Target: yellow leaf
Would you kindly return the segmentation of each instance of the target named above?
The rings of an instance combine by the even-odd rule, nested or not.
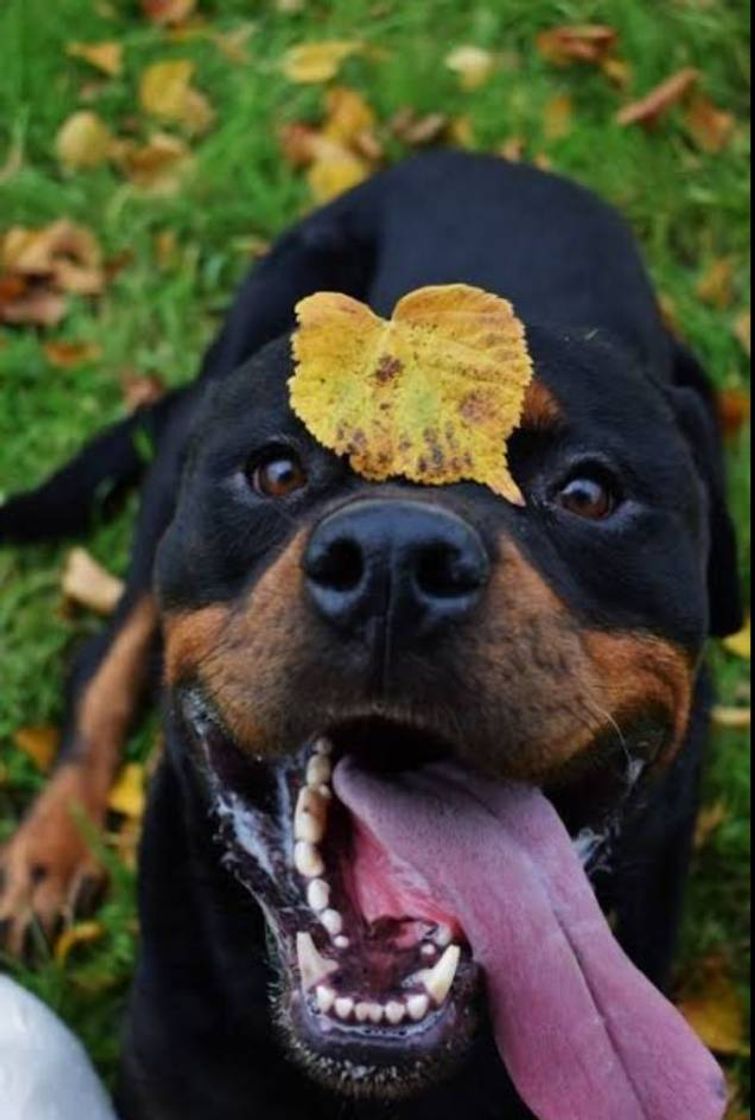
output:
[[[75,342],[64,340],[51,340],[43,344],[43,352],[52,366],[62,369],[74,368],[80,365],[98,360],[102,354],[102,349],[98,344],[90,342]]]
[[[123,768],[119,777],[108,798],[108,808],[130,819],[137,820],[141,819],[144,812],[146,797],[144,767],[137,763],[128,763]]]
[[[75,548],[68,553],[61,581],[62,591],[68,600],[104,616],[112,614],[123,592],[123,582],[107,572],[84,548]]]
[[[187,130],[196,135],[204,134],[214,121],[216,115],[205,95],[191,86],[191,81],[195,68],[194,63],[188,60],[170,60],[151,64],[142,74],[139,86],[139,97],[142,108],[151,115],[161,120],[184,126]]]
[[[311,84],[327,82],[335,77],[344,61],[362,50],[362,44],[356,41],[338,40],[329,40],[301,44],[290,49],[284,56],[282,62],[283,73],[289,80],[298,84]]]
[[[495,69],[496,63],[494,56],[485,49],[470,45],[464,45],[456,48],[447,55],[445,61],[445,66],[456,74],[461,89],[468,92],[475,90],[481,87],[488,81]]]
[[[717,830],[729,817],[729,811],[726,805],[721,799],[702,808],[698,814],[694,836],[694,850],[699,850],[703,848],[711,837]]]
[[[543,135],[548,140],[559,140],[568,136],[572,128],[574,108],[572,97],[564,93],[553,98],[545,105],[543,120]]]
[[[108,159],[112,140],[111,133],[107,126],[97,114],[91,111],[83,110],[72,114],[61,127],[55,141],[56,154],[62,165],[69,170],[92,168],[103,165]]]
[[[66,52],[69,57],[81,59],[99,71],[111,77],[119,76],[122,72],[123,60],[123,49],[121,44],[112,41],[96,43],[72,43],[67,46]]]
[[[751,310],[747,309],[738,316],[734,326],[734,334],[745,352],[749,357],[751,354]]]
[[[749,1051],[746,1040],[746,1023],[743,1005],[735,985],[723,972],[710,971],[703,988],[692,995],[682,998],[678,1006],[687,1021],[709,1049],[718,1055],[747,1055]]]
[[[104,927],[101,923],[94,921],[87,921],[74,924],[63,931],[58,938],[55,945],[54,954],[55,960],[59,965],[64,966],[72,950],[79,945],[88,944],[100,939],[105,932]]]
[[[736,634],[724,639],[723,644],[727,651],[740,658],[747,661],[751,661],[751,620],[749,617],[742,629]]]
[[[133,185],[145,192],[153,194],[172,194],[178,190],[184,175],[190,166],[190,152],[185,142],[177,137],[161,132],[151,136],[147,143],[139,145],[128,141],[121,143],[113,158],[123,173]]]
[[[60,736],[58,729],[51,726],[45,726],[29,727],[20,729],[15,732],[13,737],[16,747],[33,761],[38,770],[43,773],[47,773],[50,769],[58,751]]]
[[[297,369],[290,383],[291,406],[321,444],[349,458],[352,468],[367,479],[382,480],[398,474],[420,483],[438,485],[467,479],[480,482],[515,503],[523,499],[507,467],[506,441],[520,421],[525,391],[533,372],[522,325],[508,301],[473,287],[459,284],[418,289],[399,301],[389,322],[378,317],[365,305],[341,293],[322,292],[301,301],[296,310],[299,325],[292,344]]]
[[[712,708],[711,717],[714,726],[725,729],[736,730],[748,730],[751,725],[751,708],[719,705]]]
[[[360,93],[347,87],[339,86],[329,90],[326,96],[326,119],[322,132],[327,138],[344,145],[352,144],[361,134],[372,129],[376,122],[375,113]]]
[[[354,187],[369,177],[370,168],[364,160],[340,145],[330,145],[318,144],[315,150],[315,158],[308,170],[307,177],[313,197],[318,204],[323,204]]]
[[[734,297],[734,261],[729,257],[722,257],[713,260],[698,283],[696,289],[698,297],[705,303],[720,310],[730,307]]]
[[[175,26],[185,22],[193,13],[196,7],[196,0],[142,0],[141,7],[146,17],[155,24],[163,26]]]
[[[684,121],[686,129],[698,147],[707,154],[718,154],[726,148],[735,132],[736,120],[732,114],[717,107],[710,99],[703,95],[699,95],[694,98],[685,115]]]

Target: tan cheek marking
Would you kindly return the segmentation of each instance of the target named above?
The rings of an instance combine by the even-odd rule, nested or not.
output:
[[[563,422],[564,418],[561,406],[551,391],[541,380],[537,378],[530,382],[526,389],[522,417],[522,427],[531,430],[545,430],[558,428]]]

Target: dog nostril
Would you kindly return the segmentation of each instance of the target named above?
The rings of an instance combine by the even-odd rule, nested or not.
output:
[[[415,573],[416,583],[420,591],[434,598],[449,598],[462,596],[478,589],[484,580],[484,574],[479,564],[473,562],[454,546],[442,542],[422,548],[417,558]]]
[[[329,543],[328,547],[315,557],[311,558],[307,568],[307,573],[310,579],[322,587],[339,592],[347,592],[355,590],[361,583],[364,573],[364,561],[362,551],[357,543],[348,539],[341,539]]]

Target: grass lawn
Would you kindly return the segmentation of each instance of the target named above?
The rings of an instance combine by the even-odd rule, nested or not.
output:
[[[338,81],[363,93],[377,115],[386,159],[394,160],[406,149],[384,124],[403,108],[448,115],[456,141],[483,151],[522,146],[525,157],[543,161],[593,187],[627,213],[646,252],[653,275],[676,320],[721,389],[747,392],[749,361],[735,328],[748,304],[748,14],[740,0],[481,0],[463,5],[451,0],[306,0],[301,5],[250,0],[202,0],[200,21],[172,34],[146,20],[134,0],[6,0],[0,8],[0,235],[12,225],[41,227],[63,216],[90,227],[117,268],[101,298],[71,297],[68,313],[55,329],[0,327],[0,496],[33,484],[74,451],[86,436],[125,412],[121,378],[134,370],[176,384],[191,377],[251,253],[312,204],[307,178],[282,156],[278,132],[285,123],[321,119],[324,86],[296,84],[284,76],[279,63],[286,49],[307,40],[359,39],[371,48],[345,60]],[[68,543],[0,553],[0,841],[9,835],[24,805],[44,779],[13,741],[18,728],[59,722],[66,653],[100,622],[87,612],[64,609],[58,582]],[[696,857],[679,975],[706,974],[699,962],[734,983],[743,1000],[749,971],[748,858],[749,773],[745,731],[717,730],[711,746],[705,800],[721,818]],[[7,966],[74,1025],[106,1077],[112,1075],[118,1047],[118,1023],[134,955],[136,926],[132,872],[113,859],[114,886],[99,919],[104,929],[96,943],[77,947],[64,965],[49,957],[36,971]],[[139,142],[156,130],[187,139],[194,162],[174,194],[144,193],[112,162],[86,170],[65,171],[56,156],[55,138],[62,123],[81,107],[96,112],[117,135]],[[616,125],[619,107],[687,65],[701,69],[703,92],[737,122],[721,152],[706,153],[690,138],[682,108],[673,109],[653,131]],[[176,122],[150,121],[137,96],[140,76],[149,63],[184,58],[195,63],[193,85],[210,99],[216,119],[200,138],[187,136]],[[536,51],[535,37],[548,26],[588,22],[610,23],[621,34],[617,54],[631,65],[631,88],[620,90],[594,65],[558,68]],[[749,576],[748,484],[749,436],[746,423],[729,440],[731,499],[740,530],[743,579]],[[495,52],[497,68],[481,87],[466,92],[443,62],[451,48],[468,43]],[[94,555],[116,574],[124,568],[133,501],[116,522],[101,526],[85,543]],[[717,646],[711,650],[722,705],[748,705],[748,664]],[[117,41],[123,48],[123,71],[111,79],[65,51],[69,44]],[[53,340],[96,346],[96,356],[61,369],[43,346]],[[736,1116],[748,1115],[745,1060],[728,1059],[741,1090]],[[144,758],[155,738],[155,723],[133,736],[130,757]],[[698,287],[716,265],[723,281],[703,299]],[[250,35],[222,40],[246,24]]]

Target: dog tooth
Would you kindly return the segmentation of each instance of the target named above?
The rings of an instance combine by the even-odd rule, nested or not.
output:
[[[294,864],[297,871],[305,878],[314,879],[321,877],[325,869],[324,863],[317,847],[309,842],[301,840],[296,842],[294,849]]]
[[[321,797],[327,801],[332,800],[333,794],[332,790],[330,786],[326,784],[321,784],[315,788]]]
[[[365,1001],[359,1001],[355,1007],[355,1016],[358,1022],[363,1023],[367,1021],[370,1017],[370,1010],[373,1005]]]
[[[302,983],[305,990],[309,990],[330,974],[338,969],[337,963],[327,959],[319,953],[310,934],[305,932],[298,932],[296,939],[297,957]]]
[[[335,937],[342,933],[343,927],[343,919],[341,914],[335,909],[329,908],[322,912],[319,917],[322,924],[331,937]]]
[[[307,786],[301,790],[298,797],[294,815],[294,831],[295,839],[315,844],[321,841],[325,837],[327,822],[327,804],[318,791]]]
[[[316,1002],[319,1011],[325,1014],[330,1011],[334,1004],[336,999],[336,994],[334,990],[324,985],[319,985],[316,990]]]
[[[421,994],[410,996],[406,1001],[408,1013],[411,1019],[416,1022],[422,1020],[426,1015],[429,1009],[429,999],[427,995]]]
[[[368,1005],[368,1009],[367,1013],[369,1019],[373,1024],[377,1025],[381,1023],[384,1017],[384,1009],[382,1005],[376,1002],[370,1002]]]
[[[350,944],[349,938],[343,935],[338,935],[334,937],[334,944],[337,948],[341,950],[345,950],[349,948]]]
[[[422,944],[420,951],[423,956],[427,958],[436,956],[438,951],[437,946],[430,942],[426,942]]]
[[[308,763],[306,771],[306,782],[307,786],[316,788],[324,784],[328,784],[330,780],[332,772],[332,767],[329,758],[321,754],[316,754],[311,757]]]
[[[330,892],[330,886],[325,880],[317,878],[310,881],[307,887],[307,899],[309,907],[316,913],[319,913],[328,907]]]
[[[393,1025],[397,1025],[401,1023],[405,1017],[407,1008],[403,1003],[396,1001],[389,1001],[385,1007],[385,1015],[389,1023]]]
[[[341,997],[335,1000],[335,1010],[336,1014],[340,1019],[345,1020],[349,1018],[354,1010],[355,1002],[351,997]]]
[[[432,969],[425,970],[420,976],[428,993],[438,1005],[442,1003],[449,993],[455,977],[460,958],[460,948],[456,945],[449,945],[442,957]]]
[[[443,948],[450,945],[453,936],[451,927],[445,924],[439,924],[436,930],[433,939],[437,945]]]

